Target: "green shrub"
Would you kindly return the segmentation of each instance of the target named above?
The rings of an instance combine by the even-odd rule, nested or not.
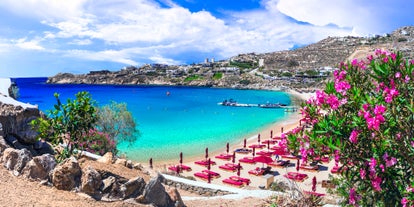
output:
[[[223,77],[223,73],[218,72],[220,73],[215,73],[212,78],[214,80],[218,80],[222,78]]]
[[[184,81],[184,82],[188,82],[200,79],[202,78],[198,75],[194,74],[195,75],[191,75],[185,78]]]

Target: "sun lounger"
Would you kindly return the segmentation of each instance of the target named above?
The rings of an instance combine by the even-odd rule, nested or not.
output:
[[[273,155],[273,152],[269,151],[260,151],[256,153],[258,155],[269,156],[269,157]]]
[[[308,176],[306,174],[294,172],[288,172],[288,174],[285,174],[284,177],[285,177],[292,180],[299,182],[303,182]]]
[[[196,161],[195,164],[206,166],[210,163],[209,162],[208,160],[202,160],[200,161]],[[210,161],[211,166],[212,165],[213,165],[217,164],[213,161]]]
[[[223,165],[219,166],[219,168],[227,171],[231,171],[235,172],[237,169],[237,167],[234,167],[226,165]]]
[[[272,163],[267,163],[267,165],[274,167],[286,167],[290,164],[290,160],[277,160],[279,161],[270,162]]]
[[[202,173],[209,174],[212,176],[210,177],[216,177],[214,178],[220,177],[220,174],[216,172],[209,170],[202,170]]]
[[[239,159],[239,163],[240,162],[251,164],[255,164],[257,162],[253,161],[253,158],[251,157],[245,157],[241,159]]]
[[[311,171],[318,171],[319,167],[319,165],[312,165],[314,166],[310,165],[300,165],[300,166],[299,168],[304,170]]]
[[[226,160],[230,160],[231,159],[233,155],[231,154],[221,154],[216,156],[215,157],[215,158],[220,159]]]
[[[246,178],[244,178],[237,176],[230,176],[229,180],[230,179],[240,181],[247,185],[249,185],[251,183],[250,179]]]
[[[267,146],[263,144],[252,144],[254,145],[249,145],[249,148],[263,148]]]
[[[263,175],[265,171],[266,170],[259,168],[258,168],[248,171],[249,174],[259,176],[259,175]]]
[[[194,177],[195,176],[202,179],[208,180],[208,174],[207,174],[200,172],[196,172],[198,173],[194,173]],[[211,180],[213,177],[210,177]]]
[[[237,169],[237,168],[239,165],[234,163],[225,163],[226,166],[233,167]],[[242,169],[244,168],[240,165],[240,169]]]
[[[178,166],[169,166],[168,169],[169,170],[173,172],[178,172],[176,171],[182,172],[182,169]]]
[[[267,143],[271,144],[275,144],[279,141],[275,140],[265,140],[260,143],[265,144],[269,144]]]
[[[228,184],[239,187],[241,187],[245,184],[243,182],[234,180],[228,178],[223,180],[222,181],[222,182]]]
[[[180,164],[182,165],[179,165],[181,169],[186,171],[190,171],[193,169],[191,167],[184,165]]]

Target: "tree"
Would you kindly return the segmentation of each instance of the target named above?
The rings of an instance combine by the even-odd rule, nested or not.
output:
[[[338,71],[334,71],[334,82],[327,83],[324,91],[316,91],[316,97],[307,101],[302,107],[302,122],[310,128],[298,127],[287,134],[288,144],[292,152],[300,154],[303,162],[314,161],[316,157],[325,156],[335,156],[335,160],[340,164],[341,176],[334,181],[338,185],[337,193],[345,198],[342,203],[343,206],[414,206],[414,200],[414,61],[403,60],[401,53],[391,53],[387,51],[377,50],[374,56],[369,56],[366,61],[354,60],[346,64],[341,63]]]
[[[108,134],[112,137],[118,142],[126,141],[130,143],[134,142],[136,140],[139,133],[136,128],[136,124],[132,115],[131,112],[128,111],[126,103],[117,103],[113,101],[108,105],[103,106],[98,109],[97,113],[98,119],[96,125],[97,129]]]

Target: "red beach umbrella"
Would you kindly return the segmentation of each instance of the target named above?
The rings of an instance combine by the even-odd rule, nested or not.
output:
[[[244,139],[244,143],[243,147],[246,148],[246,143],[247,143],[246,139]]]
[[[271,130],[270,133],[270,138],[274,137],[273,136],[273,130]]]
[[[179,162],[181,166],[183,162],[183,154],[184,153],[180,152],[180,159]]]
[[[271,157],[260,155],[262,156],[255,157],[254,156],[253,161],[263,163],[263,168],[265,163],[267,163],[265,164],[272,162],[273,162],[273,161]]]
[[[229,152],[229,143],[227,143],[226,146],[226,151],[228,155]]]
[[[260,132],[258,135],[258,142],[260,145]]]
[[[207,160],[208,156],[208,148],[206,148],[205,151],[205,157]]]
[[[237,153],[233,152],[232,161],[232,163],[235,163],[235,160],[236,154]]]
[[[239,162],[238,164],[237,169],[237,176],[241,177],[240,176],[240,171],[241,167]]]
[[[254,158],[255,154],[255,148],[253,148],[253,152],[252,153]]]
[[[300,167],[299,169],[300,161],[301,160],[297,159],[296,169],[298,173],[299,171]]]

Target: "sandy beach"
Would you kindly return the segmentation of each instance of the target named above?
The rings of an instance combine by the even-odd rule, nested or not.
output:
[[[330,174],[330,171],[334,165],[334,161],[330,159],[329,163],[320,163],[318,171],[305,171],[300,168],[299,173],[304,173],[309,177],[302,182],[296,182],[297,186],[305,191],[312,191],[312,180],[315,175],[317,181],[317,188],[316,192],[326,194],[326,188],[322,188],[322,180],[328,180]],[[281,129],[286,132],[298,126],[301,116],[298,111],[291,113],[287,119],[273,124],[260,132],[261,137],[261,141],[268,140],[270,137],[270,131],[273,130],[273,137],[282,135]],[[209,152],[209,158],[217,163],[215,165],[211,165],[211,170],[220,174],[220,177],[211,180],[211,183],[221,185],[225,185],[221,180],[237,175],[236,172],[228,171],[219,168],[219,166],[232,161],[214,158],[219,154],[226,153],[226,148],[224,145],[223,148],[217,151]],[[244,189],[257,189],[265,183],[263,176],[257,176],[249,174],[248,171],[255,169],[257,167],[262,167],[266,165],[260,163],[252,164],[240,163],[243,169],[240,172],[240,176],[251,180],[251,185],[242,187]],[[194,176],[194,173],[207,169],[205,166],[198,165],[193,162],[200,160],[205,160],[205,156],[204,152],[200,152],[200,155],[195,157],[183,157],[183,164],[191,167],[192,171],[189,172],[185,171],[179,175],[186,177],[192,177],[201,182],[207,182],[206,180],[200,179]],[[274,176],[274,181],[283,181],[292,182],[283,176],[289,172],[296,172],[296,162],[298,161],[292,158],[290,166],[284,168],[272,167],[270,174]],[[243,140],[247,138],[247,146],[258,143],[257,136],[258,135],[246,137],[242,137],[238,143],[229,146],[230,153],[239,148],[243,148]],[[298,104],[298,102],[304,101],[311,97],[313,93],[302,93],[294,91],[287,91],[291,96],[292,100]],[[179,163],[179,158],[178,156],[175,162],[166,162],[154,163],[154,169],[163,172],[168,172],[168,167]],[[242,154],[236,153],[236,164],[240,162],[238,160],[246,156],[252,156],[252,154]],[[266,151],[267,147],[261,149]],[[276,159],[273,155],[271,159]],[[255,152],[261,151],[262,150],[260,149]]]

